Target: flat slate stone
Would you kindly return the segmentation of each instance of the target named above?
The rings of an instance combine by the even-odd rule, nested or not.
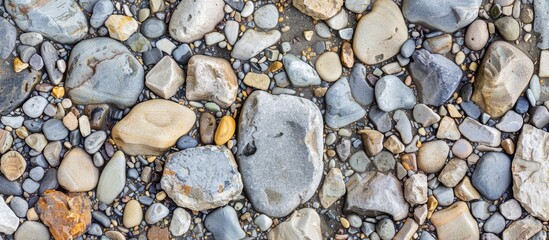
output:
[[[6,115],[18,107],[27,99],[37,83],[40,81],[41,73],[36,71],[27,69],[17,73],[14,71],[13,64],[13,58],[11,57],[5,60],[0,60],[0,114]]]

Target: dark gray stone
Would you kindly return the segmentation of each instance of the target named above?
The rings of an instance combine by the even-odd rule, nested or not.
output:
[[[163,54],[158,48],[154,48],[150,50],[143,53],[142,57],[143,59],[144,65],[153,65],[157,63],[162,59],[163,55]]]
[[[22,191],[21,183],[17,181],[10,181],[7,179],[2,175],[0,175],[0,194],[7,196],[11,195],[20,196],[23,194],[23,189]]]
[[[423,49],[415,51],[412,57],[414,61],[409,66],[409,70],[416,86],[418,90],[419,101],[425,104],[437,106],[443,105],[452,95],[457,88],[463,75],[461,69],[454,62],[439,54],[432,54]]]
[[[471,101],[467,101],[469,102],[464,102],[460,103],[461,110],[462,109],[465,113],[466,115],[472,118],[477,119],[479,118],[482,112],[481,111],[480,107],[473,102]]]
[[[532,107],[529,111],[531,124],[540,129],[549,124],[549,112],[545,106],[534,106],[536,107]]]
[[[57,189],[59,186],[57,179],[57,170],[53,168],[51,168],[47,170],[44,176],[40,182],[39,194],[41,194],[47,190],[52,189]]]
[[[90,25],[94,28],[98,28],[102,26],[110,15],[112,14],[114,10],[114,6],[110,0],[100,0],[94,4],[93,9],[93,13],[90,19]]]
[[[349,78],[349,83],[352,95],[355,101],[359,104],[365,109],[371,105],[375,99],[374,90],[368,83],[366,79],[367,70],[364,64],[356,63],[351,70],[351,74]]]
[[[492,200],[496,200],[508,189],[511,184],[512,179],[511,176],[511,160],[505,153],[490,152],[482,156],[478,162],[471,178],[473,186],[486,198]]]
[[[374,107],[371,107],[369,113],[368,112],[368,117],[372,122],[377,130],[383,133],[387,132],[391,130],[393,126],[393,124],[389,115],[389,113],[383,111],[376,106],[372,106]]]
[[[187,65],[187,64],[189,60],[192,56],[193,54],[191,49],[189,45],[187,44],[182,44],[176,48],[172,53],[172,56],[176,62],[182,65]]]
[[[56,64],[57,60],[59,60],[59,56],[57,51],[53,44],[48,41],[46,41],[42,43],[40,52],[44,62],[44,65],[48,74],[48,76],[50,80],[53,84],[59,84],[63,78],[63,73],[57,69]]]
[[[181,150],[192,148],[198,145],[198,141],[190,136],[189,135],[185,135],[178,139],[178,140],[176,143],[177,148]]]
[[[244,7],[245,4],[243,0],[224,0],[226,4],[227,4],[238,11],[242,11]]]
[[[13,58],[11,57],[6,60],[0,60],[0,114],[6,115],[18,107],[28,98],[34,87],[40,80],[40,72],[26,69],[18,73],[15,72],[13,66]]]
[[[167,27],[165,22],[159,19],[154,17],[150,17],[141,24],[141,33],[146,37],[151,39],[155,39],[160,37],[166,34],[166,31]]]

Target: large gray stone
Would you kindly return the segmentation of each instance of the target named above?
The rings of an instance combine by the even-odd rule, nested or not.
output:
[[[366,79],[367,71],[366,67],[363,64],[357,63],[353,66],[349,79],[349,83],[352,95],[356,102],[360,104],[365,109],[371,105],[375,100],[374,89],[368,84]]]
[[[478,15],[479,7],[483,0],[462,0],[458,1],[452,0],[445,0],[434,2],[430,0],[404,0],[402,4],[402,11],[406,19],[411,22],[420,24],[432,29],[439,30],[450,33],[462,28],[468,25],[475,20]]]
[[[471,178],[473,186],[485,197],[491,200],[496,200],[508,189],[511,184],[511,159],[504,153],[490,152],[482,156],[478,162]]]
[[[530,125],[525,124],[519,137],[515,154],[512,164],[513,190],[514,198],[519,201],[526,211],[532,215],[544,221],[549,220],[549,198],[547,198],[549,191],[549,185],[546,183],[549,182],[549,133],[536,128]]]
[[[19,28],[26,32],[37,32],[41,34],[45,37],[64,44],[74,43],[84,38],[88,32],[88,22],[78,3],[72,0],[5,0],[4,5],[7,11],[13,18]]]
[[[17,31],[15,27],[7,20],[3,18],[0,17],[0,59],[5,59],[9,57],[14,49],[17,36]]]
[[[105,103],[112,104],[120,108],[125,108],[134,105],[144,86],[144,71],[142,66],[138,60],[134,57],[126,47],[119,42],[110,38],[101,37],[82,41],[75,46],[71,53],[68,64],[68,73],[66,78],[65,87],[71,100],[75,103],[84,105],[91,104]]]
[[[415,106],[416,102],[416,98],[412,90],[403,83],[398,77],[391,75],[387,75],[377,81],[375,87],[375,96],[378,107],[382,110],[386,112],[390,112],[394,110],[401,109],[411,109]]]
[[[181,1],[174,12],[170,19],[169,28],[169,33],[171,37],[180,42],[190,43],[190,42],[201,39],[206,33],[213,31],[216,25],[223,19],[224,13],[223,8],[225,4],[224,4],[223,0],[203,0],[199,1]]]
[[[346,77],[343,77],[330,87],[327,92],[325,97],[326,105],[325,120],[327,125],[332,128],[340,128],[350,124],[360,119],[366,115],[366,111],[355,101],[352,95],[350,86],[348,81]]]
[[[429,105],[439,106],[445,103],[450,98],[457,88],[463,75],[461,69],[452,61],[442,55],[436,54],[432,54],[423,49],[415,51],[412,57],[414,61],[409,66],[409,70],[416,86],[418,90],[418,94],[420,102]]]
[[[286,95],[272,95],[262,91],[255,91],[248,98],[242,107],[238,125],[238,150],[236,154],[247,194],[253,206],[256,210],[272,217],[279,217],[286,216],[301,204],[309,200],[314,194],[322,178],[323,164],[322,158],[323,152],[323,123],[321,113],[317,106],[307,99]]]
[[[34,86],[40,81],[40,72],[26,69],[18,73],[15,72],[13,66],[13,58],[11,57],[5,60],[0,59],[0,114],[5,115],[9,113],[19,106],[29,97],[30,93],[34,90]]]
[[[541,49],[549,49],[549,24],[547,24],[549,21],[549,1],[545,0],[534,0],[534,12],[535,10],[534,19],[534,31],[540,33],[539,42],[537,46]]]
[[[235,199],[241,194],[243,187],[241,176],[238,171],[236,162],[230,150],[223,146],[212,146],[210,145],[183,150],[169,155],[166,163],[161,181],[162,188],[173,201],[179,206],[197,211],[201,211],[215,208],[226,205],[230,201]]]
[[[348,187],[347,195],[344,210],[357,213],[363,215],[372,217],[384,214],[389,214],[396,220],[401,220],[408,216],[409,204],[404,200],[402,183],[391,173],[385,174],[373,171],[369,171],[361,181]]]

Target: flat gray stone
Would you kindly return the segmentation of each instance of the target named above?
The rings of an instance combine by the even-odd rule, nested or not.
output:
[[[17,230],[14,235],[15,239],[23,239],[44,240],[49,240],[50,238],[50,233],[47,227],[42,223],[38,221],[30,221],[28,220],[23,223]]]
[[[359,63],[355,63],[351,71],[351,75],[349,77],[349,83],[352,95],[355,101],[359,104],[365,109],[369,107],[373,103],[375,99],[374,90],[368,83],[366,79],[367,70],[365,66]]]
[[[350,124],[360,119],[366,115],[366,111],[355,101],[352,95],[348,80],[345,76],[331,86],[326,93],[325,97],[326,105],[325,120],[327,125],[332,128],[340,128]]]
[[[17,31],[15,27],[6,19],[0,17],[0,59],[7,59],[11,54],[15,47],[15,44],[17,36]]]
[[[289,79],[294,87],[306,87],[316,85],[320,85],[321,80],[317,72],[312,66],[298,58],[294,55],[290,54],[286,54],[283,58],[283,64]]]
[[[456,1],[446,0],[435,3],[429,0],[404,0],[402,4],[402,11],[404,16],[408,21],[426,26],[427,27],[435,30],[439,30],[450,33],[462,28],[468,25],[474,21],[478,15],[479,7],[483,0],[470,0]]]
[[[485,125],[484,125],[477,121],[467,116],[459,126],[459,130],[468,140],[482,144],[494,147],[498,147],[501,142],[501,132],[495,128]]]
[[[475,171],[472,173],[471,181],[473,185],[481,195],[491,200],[496,200],[508,189],[512,182],[511,175],[511,160],[505,153],[489,152],[482,156],[476,165]]]
[[[307,99],[286,95],[272,95],[262,91],[254,91],[247,99],[242,108],[238,124],[238,150],[236,154],[247,194],[254,208],[258,211],[272,217],[279,217],[286,216],[301,204],[309,200],[314,194],[322,178],[323,164],[322,158],[323,144],[323,123],[321,113],[317,106]]]
[[[264,29],[270,29],[275,28],[278,23],[278,19],[279,15],[277,7],[273,4],[268,4],[266,5],[261,7],[255,10],[254,15],[254,21],[257,27]]]
[[[126,161],[125,156],[122,151],[117,151],[108,162],[105,167],[101,173],[98,183],[96,193],[97,199],[102,202],[106,204],[111,204],[124,188],[126,181]]]
[[[41,34],[45,37],[64,44],[74,43],[84,38],[88,32],[88,22],[78,3],[73,0],[6,0],[4,4],[8,13],[12,16],[17,26],[26,32],[37,32]]]
[[[281,33],[277,30],[271,30],[266,32],[262,32],[256,31],[252,29],[248,29],[242,36],[235,44],[231,52],[231,57],[241,60],[248,60],[260,53],[260,52],[273,45],[281,38]]]
[[[130,52],[126,47],[119,42],[110,38],[99,37],[82,41],[74,47],[69,58],[68,67],[68,71],[65,82],[65,86],[68,96],[74,103],[83,105],[105,103],[114,105],[120,108],[126,108],[134,105],[144,86],[144,71],[141,64]]]
[[[523,120],[522,116],[517,113],[513,111],[508,111],[495,126],[495,127],[501,131],[506,132],[515,132],[519,131],[523,124]]]

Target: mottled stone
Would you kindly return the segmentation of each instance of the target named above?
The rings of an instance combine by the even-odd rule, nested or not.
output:
[[[18,107],[28,98],[34,87],[40,80],[41,76],[40,72],[28,69],[17,73],[14,70],[13,61],[13,57],[8,57],[6,60],[0,59],[0,78],[2,82],[0,86],[0,114],[6,115]]]
[[[269,232],[268,237],[269,240],[277,240],[298,239],[319,240],[323,239],[321,231],[321,220],[319,216],[314,209],[310,208],[303,208],[293,213],[290,218],[285,221],[274,228],[273,230]]]
[[[518,98],[528,85],[534,69],[533,64],[529,57],[516,47],[506,42],[498,41],[491,44],[487,49],[474,83],[474,90],[472,100],[487,113],[496,118],[503,116],[509,110],[513,107]]]
[[[276,43],[281,37],[280,31],[276,30],[272,30],[265,32],[261,32],[249,28],[235,44],[231,53],[231,57],[241,60],[248,60],[260,53],[262,51]]]
[[[342,0],[294,0],[292,2],[294,7],[295,7],[300,11],[305,14],[312,17],[312,18],[320,20],[324,20],[328,19],[337,14],[343,5],[344,1]]]
[[[445,209],[437,211],[433,214],[430,220],[435,227],[437,233],[438,239],[453,239],[458,236],[463,239],[479,239],[479,229],[475,220],[471,215],[468,208],[466,203],[462,202],[457,202]]]
[[[331,86],[326,93],[326,105],[325,120],[327,125],[332,128],[338,128],[343,127],[352,123],[360,119],[365,116],[366,112],[354,99],[352,95],[350,86],[347,78],[342,78]]]
[[[432,29],[439,30],[450,33],[460,29],[468,25],[476,19],[478,15],[479,10],[482,0],[447,1],[438,2],[437,4],[433,4],[430,0],[404,0],[402,4],[402,11],[404,16],[408,21],[422,25]]]
[[[161,182],[162,189],[170,196],[178,206],[183,207],[197,211],[202,211],[223,206],[241,194],[243,187],[240,173],[238,171],[236,162],[230,150],[223,146],[206,146],[188,149],[169,155],[165,165]]]
[[[170,19],[169,28],[169,35],[179,42],[189,43],[202,38],[207,33],[213,31],[216,25],[223,19],[224,13],[223,8],[225,4],[224,4],[223,0],[205,0],[201,1],[186,1],[180,2]]]

